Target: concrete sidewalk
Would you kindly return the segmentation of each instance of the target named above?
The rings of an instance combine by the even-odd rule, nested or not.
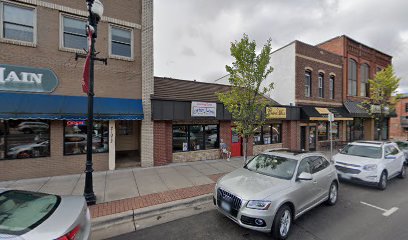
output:
[[[93,176],[94,190],[97,197],[97,204],[138,197],[145,196],[156,193],[166,192],[179,189],[183,189],[211,184],[215,183],[219,176],[232,171],[243,165],[243,158],[234,158],[229,161],[220,159],[167,165],[167,166],[147,168],[138,168],[99,172],[94,172]],[[59,176],[52,177],[0,182],[0,188],[7,188],[42,192],[61,195],[82,195],[84,187],[84,182],[85,174],[79,174],[75,175]]]

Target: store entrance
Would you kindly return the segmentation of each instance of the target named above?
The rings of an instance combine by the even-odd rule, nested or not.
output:
[[[116,130],[115,143],[115,148],[116,152],[115,161],[116,169],[137,167],[141,167],[140,146],[140,121],[116,121],[115,126]]]
[[[306,148],[306,140],[307,142],[306,133],[306,128],[307,127],[303,126],[301,128],[301,143],[300,141],[301,145],[301,150],[305,150]]]
[[[235,128],[231,128],[231,157],[242,156],[242,140],[237,131]]]
[[[316,137],[317,133],[316,130],[316,126],[310,126],[309,129],[309,151],[316,151]]]

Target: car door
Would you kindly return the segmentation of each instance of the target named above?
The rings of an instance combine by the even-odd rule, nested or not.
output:
[[[316,203],[316,196],[318,193],[316,185],[313,178],[313,180],[296,180],[295,185],[295,189],[296,189],[293,194],[293,198],[295,202],[297,213],[303,212],[305,210],[312,206]],[[296,179],[302,172],[311,173],[311,166],[308,158],[304,158],[300,163],[296,174]]]
[[[313,179],[317,188],[317,192],[316,201],[320,201],[327,197],[328,195],[329,188],[331,183],[330,180],[332,179],[333,171],[329,168],[330,164],[327,159],[321,156],[315,156],[310,158],[310,160],[312,171]]]
[[[396,148],[391,145],[387,145],[384,149],[384,158],[385,166],[388,172],[388,175],[389,177],[395,174],[397,170],[397,166],[399,161],[401,161],[398,158],[398,152],[399,152]]]
[[[393,170],[393,174],[396,174],[400,172],[402,164],[404,161],[404,154],[395,146],[391,145],[390,147],[392,156],[395,156],[395,160],[392,161]]]

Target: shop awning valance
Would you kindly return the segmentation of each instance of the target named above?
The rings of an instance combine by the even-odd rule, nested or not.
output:
[[[328,121],[328,114],[333,112],[334,116],[334,120],[337,121],[353,120],[352,116],[350,115],[344,107],[324,107],[306,106],[302,106],[301,109],[302,109],[301,118],[305,120],[316,121]]]
[[[0,93],[0,119],[37,119],[60,120],[87,120],[87,96],[64,96],[56,95],[34,94]],[[94,119],[99,120],[142,120],[144,116],[143,113],[142,101],[139,99],[104,98],[103,98],[94,97]]]
[[[371,117],[367,110],[361,107],[361,103],[353,101],[348,101],[344,102],[345,109],[347,109],[351,116],[355,117],[364,118],[369,118]]]

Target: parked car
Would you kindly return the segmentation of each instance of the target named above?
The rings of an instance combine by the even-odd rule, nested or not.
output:
[[[214,203],[219,211],[243,227],[264,232],[271,232],[275,239],[287,239],[293,220],[324,201],[332,206],[336,203],[338,195],[338,181],[335,167],[321,153],[309,153],[280,150],[278,151],[268,151],[254,157],[245,166],[226,175],[217,182],[214,192]]]
[[[90,220],[90,213],[83,196],[60,196],[41,193],[13,190],[0,189],[0,239],[17,240],[17,239],[36,240],[52,239],[61,240],[69,239],[84,240],[90,238],[91,225]]]
[[[49,151],[49,140],[48,140],[40,142],[20,145],[18,145],[13,147],[8,150],[7,155],[10,158],[28,158],[37,157],[45,155],[47,155]]]
[[[388,180],[389,180],[397,176],[404,179],[406,175],[405,164],[404,166],[405,158],[404,153],[399,150],[397,144],[392,142],[370,141],[357,141],[359,142],[354,142],[347,145],[337,154],[333,157],[339,178],[365,184],[376,186],[382,190],[386,189]]]
[[[398,146],[400,150],[404,153],[405,159],[405,164],[408,165],[408,141],[395,141],[395,142]]]
[[[48,131],[49,127],[50,126],[46,123],[42,122],[22,122],[17,126],[17,130],[22,132],[26,134],[36,133],[39,132],[43,132]]]

